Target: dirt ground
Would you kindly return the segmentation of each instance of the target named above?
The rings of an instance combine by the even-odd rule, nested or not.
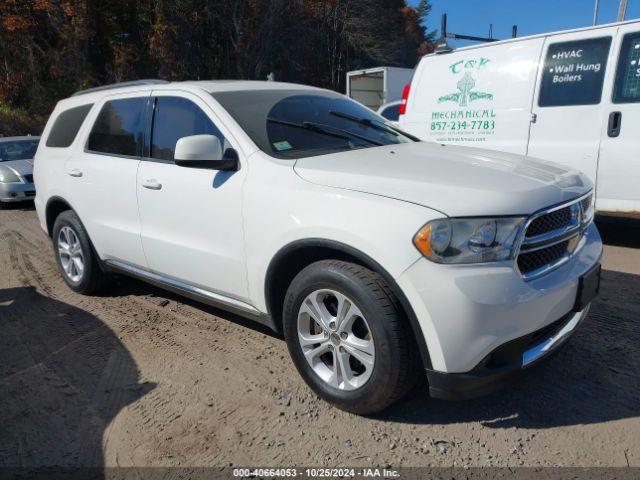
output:
[[[429,399],[424,381],[403,402],[376,417],[364,418],[342,412],[317,399],[299,377],[289,358],[284,341],[251,322],[183,299],[137,281],[124,279],[98,297],[86,297],[70,292],[57,273],[50,244],[38,225],[33,208],[18,206],[0,212],[0,466],[80,465],[113,466],[437,466],[557,466],[640,466],[640,222],[603,219],[598,221],[606,241],[602,290],[585,324],[561,353],[504,392],[473,401],[453,403]]]

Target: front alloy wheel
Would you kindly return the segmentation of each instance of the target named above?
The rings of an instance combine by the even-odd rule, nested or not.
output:
[[[354,390],[364,385],[370,377],[375,365],[375,348],[371,330],[364,316],[353,300],[336,290],[322,289],[310,293],[302,303],[298,315],[298,339],[307,362],[318,376],[329,385],[340,390]]]
[[[381,275],[363,266],[339,260],[323,260],[311,264],[300,271],[289,285],[283,307],[283,326],[288,348],[295,366],[305,381],[318,395],[342,409],[355,413],[368,414],[382,410],[402,397],[414,384],[418,377],[415,367],[419,364],[416,346],[408,323],[398,301]]]

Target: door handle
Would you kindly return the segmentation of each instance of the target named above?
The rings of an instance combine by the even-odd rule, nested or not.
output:
[[[158,180],[152,179],[148,179],[141,185],[145,188],[152,190],[159,190],[162,188],[162,184],[157,181]]]
[[[76,177],[81,177],[83,176],[83,172],[80,170],[76,168],[77,169],[72,169],[68,171],[67,172],[69,176]]]
[[[614,112],[611,112],[609,116],[608,125],[608,136],[612,138],[618,137],[620,135],[622,118],[622,113],[618,111]]]

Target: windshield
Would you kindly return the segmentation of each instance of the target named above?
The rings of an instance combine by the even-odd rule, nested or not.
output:
[[[5,161],[29,159],[33,159],[38,146],[38,140],[22,140],[18,141],[0,141],[0,162]]]
[[[342,151],[417,141],[415,138],[388,124],[385,119],[363,106],[341,95],[332,92],[309,90],[286,90],[230,91],[212,93],[213,97],[228,111],[262,151],[278,158],[295,158],[320,155]]]

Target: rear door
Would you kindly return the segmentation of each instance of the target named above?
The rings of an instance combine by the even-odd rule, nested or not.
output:
[[[144,136],[146,108],[150,92],[141,92],[107,98],[97,105],[95,116],[90,119],[88,138],[83,146],[67,160],[65,167],[66,191],[73,206],[87,230],[98,252],[103,259],[119,259],[145,268],[146,264],[141,242],[136,189],[136,178]]]
[[[544,38],[534,38],[459,50],[452,53],[426,56],[421,62],[412,81],[406,115],[401,116],[400,125],[407,131],[424,140],[466,146],[492,149],[519,154],[526,153],[534,88]]]
[[[611,64],[615,71],[615,75],[611,75],[611,80],[604,99],[604,121],[602,127],[602,140],[599,160],[596,208],[602,211],[640,213],[640,136],[639,132],[640,118],[640,23],[620,26],[615,46],[615,63]]]
[[[611,66],[611,48],[617,29],[613,27],[548,37],[545,42],[540,70],[537,82],[528,150],[530,156],[558,162],[577,169],[587,174],[595,183],[600,142],[605,106],[603,91],[607,69]]]

